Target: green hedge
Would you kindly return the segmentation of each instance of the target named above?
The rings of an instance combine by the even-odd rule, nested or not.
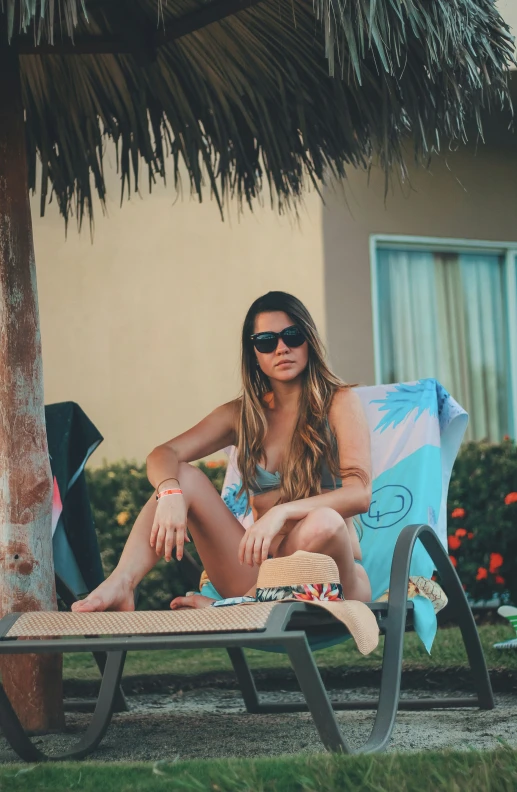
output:
[[[455,465],[449,490],[448,515],[450,556],[469,595],[475,600],[487,600],[495,596],[509,597],[513,603],[517,603],[517,446],[507,438],[502,444],[470,443],[463,445]],[[105,573],[109,574],[117,562],[129,532],[141,508],[152,493],[143,465],[122,462],[86,471],[93,513],[100,544]],[[167,563],[162,559],[141,583],[139,608],[167,608],[172,597],[192,587],[185,575],[183,566],[173,561]],[[225,471],[225,462],[197,463],[220,493]]]
[[[512,603],[517,604],[517,446],[508,437],[500,444],[477,443],[471,442],[463,446],[456,462],[449,489],[448,511],[449,553],[461,579],[472,600],[489,600],[493,597],[509,598]]]

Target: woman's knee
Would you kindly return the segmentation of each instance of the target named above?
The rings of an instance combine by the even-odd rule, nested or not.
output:
[[[304,521],[304,537],[312,544],[316,544],[323,549],[332,545],[336,542],[348,537],[345,521],[337,511],[329,507],[319,507],[310,513]]]
[[[178,478],[181,484],[183,480],[187,480],[196,475],[196,471],[200,473],[202,472],[195,466],[190,463],[185,462],[181,461],[178,466]]]
[[[182,489],[191,487],[193,484],[198,486],[202,482],[209,481],[208,477],[204,474],[202,470],[195,465],[181,461],[178,466],[178,474],[179,484]]]

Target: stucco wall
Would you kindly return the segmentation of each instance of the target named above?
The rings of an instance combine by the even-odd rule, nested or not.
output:
[[[174,190],[157,187],[151,196],[134,197],[120,209],[117,174],[108,172],[109,218],[97,211],[93,245],[87,226],[79,236],[72,223],[65,241],[63,222],[52,204],[45,218],[39,220],[37,200],[32,203],[41,319],[46,403],[71,399],[79,403],[105,436],[105,441],[92,459],[93,464],[125,457],[142,461],[154,446],[187,429],[218,405],[234,397],[238,393],[240,331],[245,312],[255,297],[273,288],[292,292],[304,301],[324,331],[323,266],[320,201],[316,194],[308,194],[299,219],[280,217],[268,208],[239,218],[234,210],[232,218],[222,224],[216,205],[209,201],[201,205],[187,199],[175,199]]]
[[[517,0],[498,0],[497,5],[502,16],[512,29],[512,34],[517,37]]]
[[[472,148],[466,148],[441,158],[435,158],[429,171],[413,168],[411,172],[411,185],[393,185],[384,202],[384,175],[377,169],[372,170],[369,186],[364,173],[350,172],[348,182],[344,186],[325,193],[326,204],[323,213],[327,323],[327,336],[333,364],[337,373],[349,381],[370,384],[374,383],[374,361],[369,239],[371,234],[389,234],[517,242],[517,148],[514,142],[508,147],[502,140],[499,145],[480,146],[477,152]]]

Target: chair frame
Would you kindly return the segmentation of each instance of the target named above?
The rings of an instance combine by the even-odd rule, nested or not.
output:
[[[386,747],[393,730],[398,709],[419,709],[474,706],[489,710],[495,705],[489,676],[474,618],[457,574],[433,529],[426,525],[407,525],[398,536],[391,568],[389,601],[368,604],[378,619],[380,632],[385,638],[379,699],[331,703],[312,654],[308,638],[318,635],[346,634],[346,629],[331,616],[304,603],[286,603],[273,609],[263,631],[220,633],[67,638],[18,641],[4,637],[21,614],[9,614],[0,620],[0,654],[75,652],[108,652],[96,707],[88,729],[72,749],[59,755],[47,755],[34,745],[24,730],[0,684],[0,726],[8,742],[21,758],[30,762],[83,758],[98,746],[107,730],[114,710],[127,651],[157,649],[226,648],[240,685],[247,711],[251,713],[284,713],[310,711],[324,746],[329,750],[353,754],[380,752]],[[476,695],[463,698],[399,699],[405,630],[412,629],[413,604],[406,599],[413,546],[420,539],[440,574],[444,590],[449,598],[448,616],[460,627],[474,681]],[[266,646],[285,648],[305,699],[305,703],[261,703],[243,648],[262,648]],[[359,747],[352,747],[342,734],[335,717],[335,710],[376,709],[375,721],[369,737]]]

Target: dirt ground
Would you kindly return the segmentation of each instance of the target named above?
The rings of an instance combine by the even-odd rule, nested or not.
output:
[[[169,760],[198,758],[249,757],[306,752],[320,752],[324,750],[310,714],[248,715],[238,690],[205,687],[170,693],[145,692],[128,696],[129,712],[114,715],[112,723],[100,747],[91,755],[91,759],[99,761],[128,760]],[[425,749],[488,749],[500,747],[502,742],[517,749],[517,693],[500,691],[496,696],[497,707],[491,711],[472,709],[399,712],[388,751],[415,751]],[[364,742],[373,724],[374,711],[338,711],[338,721],[353,747]],[[90,715],[68,713],[67,718],[68,734],[34,738],[41,748],[59,752],[76,740],[87,725]],[[364,687],[354,689],[329,691],[335,700],[375,696],[379,690]],[[293,691],[276,690],[260,694],[265,701],[300,700],[300,694]],[[0,763],[18,761],[2,736],[0,740]],[[429,696],[430,692],[404,690],[403,697]],[[447,690],[447,696],[462,696],[466,692]]]

